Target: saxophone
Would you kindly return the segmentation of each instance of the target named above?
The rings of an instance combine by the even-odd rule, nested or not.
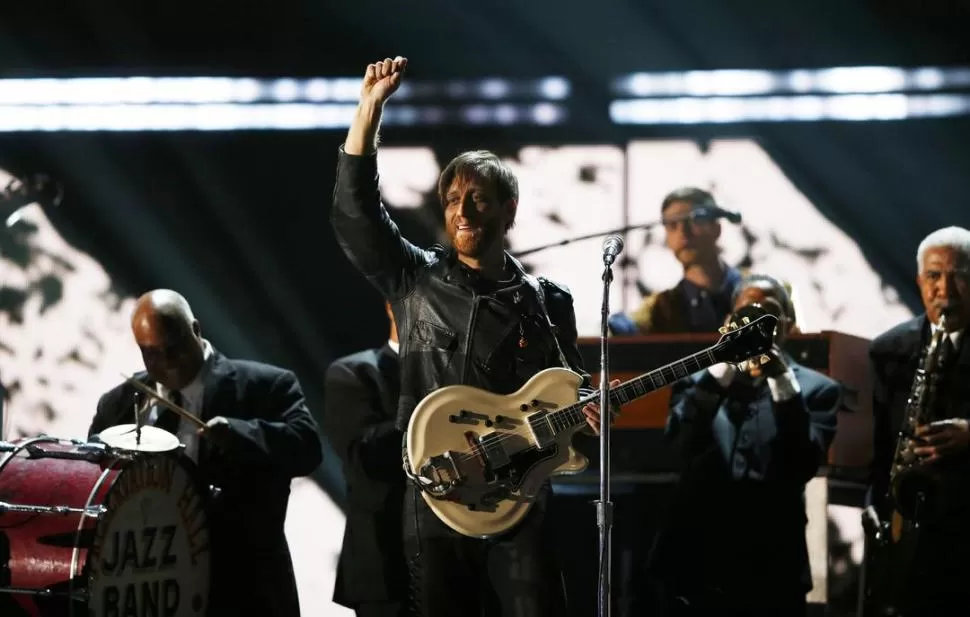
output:
[[[861,615],[868,617],[898,615],[899,590],[905,587],[906,569],[915,554],[921,523],[933,519],[944,510],[946,493],[942,477],[935,466],[922,464],[912,450],[920,443],[915,434],[916,428],[936,420],[937,406],[936,401],[943,357],[946,320],[944,315],[923,351],[912,385],[898,437],[889,477],[888,497],[892,504],[891,516],[883,521],[873,505],[866,507],[861,517],[866,536],[866,555],[859,589],[864,592]]]
[[[903,518],[918,526],[920,521],[935,517],[943,510],[945,493],[939,473],[933,467],[922,464],[913,452],[919,441],[914,432],[918,426],[925,425],[935,420],[936,392],[941,377],[942,349],[941,342],[946,335],[946,316],[943,315],[926,348],[916,372],[900,429],[889,479],[890,494],[897,510]]]

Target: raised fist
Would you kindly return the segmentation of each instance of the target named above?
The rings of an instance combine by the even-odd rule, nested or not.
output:
[[[387,58],[381,61],[368,65],[363,80],[361,92],[361,100],[382,104],[399,88],[407,63],[407,59],[399,56],[394,59]]]

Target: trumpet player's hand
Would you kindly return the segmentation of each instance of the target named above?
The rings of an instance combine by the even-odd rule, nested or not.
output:
[[[962,418],[949,418],[918,427],[915,434],[923,441],[916,444],[912,452],[921,458],[923,463],[930,463],[952,455],[956,453],[965,452],[970,446],[970,421]]]
[[[759,365],[756,358],[749,362],[749,367],[748,372],[755,377],[762,375],[766,377],[778,377],[784,374],[788,369],[784,354],[778,346],[773,346],[765,355],[769,358],[767,362]]]
[[[600,421],[600,405],[597,403],[589,403],[584,406],[583,411],[588,425],[592,430],[595,435],[599,435]],[[618,414],[619,410],[614,407],[611,411],[611,423]],[[615,379],[610,382],[609,387],[612,388],[620,384],[620,379]]]

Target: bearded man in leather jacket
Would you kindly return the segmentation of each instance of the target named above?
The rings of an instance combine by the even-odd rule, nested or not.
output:
[[[397,427],[403,434],[417,402],[438,388],[459,383],[501,394],[513,393],[538,371],[555,365],[582,372],[572,298],[567,289],[548,280],[532,278],[504,249],[504,236],[515,220],[519,185],[509,166],[488,151],[464,152],[451,161],[439,177],[438,193],[444,212],[444,226],[452,246],[421,249],[403,238],[380,201],[376,155],[378,130],[384,104],[401,83],[407,60],[400,57],[368,65],[363,82],[360,101],[339,158],[331,219],[339,243],[351,262],[390,301],[400,336],[401,383]],[[437,518],[413,487],[406,492],[404,510],[405,551],[411,576],[412,601],[418,614],[439,617],[485,615],[549,617],[565,613],[565,597],[560,574],[542,526],[550,489],[548,483],[529,515],[512,530],[493,539],[476,539],[456,533]],[[599,408],[590,404],[584,411],[591,428],[599,423]]]

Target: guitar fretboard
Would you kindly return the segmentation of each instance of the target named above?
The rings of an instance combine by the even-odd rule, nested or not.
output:
[[[693,373],[716,364],[717,360],[713,352],[715,346],[690,355],[682,360],[671,363],[608,390],[608,398],[612,405],[623,405],[673,383]],[[594,395],[584,398],[573,404],[553,412],[547,416],[552,426],[557,433],[574,428],[585,423],[586,418],[582,411],[583,407],[590,402],[599,402],[599,392]]]

